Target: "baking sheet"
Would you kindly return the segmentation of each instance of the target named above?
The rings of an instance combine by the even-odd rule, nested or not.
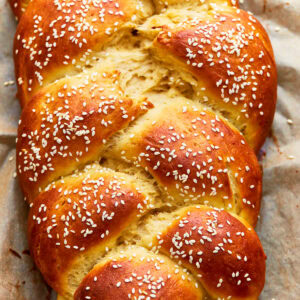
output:
[[[253,12],[261,21],[269,33],[274,48],[278,69],[279,80],[277,109],[272,131],[260,154],[260,160],[264,168],[264,188],[261,213],[257,229],[267,255],[267,267],[266,284],[260,299],[267,300],[300,299],[300,222],[300,181],[300,40],[300,0],[244,0],[244,8]],[[55,299],[55,295],[44,283],[41,276],[35,267],[29,255],[26,234],[27,205],[23,201],[15,174],[15,140],[20,109],[17,99],[15,98],[16,88],[14,81],[12,54],[12,44],[16,23],[6,0],[0,0],[0,180],[0,299],[15,300],[37,300]]]

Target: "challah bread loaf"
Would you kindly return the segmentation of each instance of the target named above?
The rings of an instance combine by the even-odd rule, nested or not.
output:
[[[24,195],[30,206],[28,234],[31,253],[46,282],[59,294],[58,299],[257,299],[264,286],[266,257],[254,229],[258,218],[262,186],[262,174],[255,154],[263,143],[270,129],[276,104],[276,68],[271,45],[265,30],[251,14],[239,9],[236,0],[188,0],[184,1],[138,0],[19,0],[11,2],[14,12],[19,19],[14,45],[15,65],[19,97],[22,107],[17,143],[17,172]]]

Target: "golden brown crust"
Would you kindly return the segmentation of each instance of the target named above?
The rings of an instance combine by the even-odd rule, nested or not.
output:
[[[139,115],[146,112],[148,103],[144,101],[135,101],[125,97],[118,85],[118,73],[93,72],[87,75],[65,79],[46,87],[36,94],[32,100],[22,111],[21,122],[19,126],[17,148],[17,168],[20,181],[23,191],[28,201],[32,201],[39,191],[52,181],[75,170],[79,167],[98,158],[107,140],[115,133],[126,126]]]
[[[14,14],[17,20],[19,20],[26,9],[30,0],[9,0],[9,3]]]
[[[189,275],[185,273],[168,258],[152,254],[146,251],[142,251],[138,248],[135,249],[130,249],[130,253],[122,254],[118,257],[107,261],[96,266],[84,279],[77,290],[74,297],[75,300],[84,300],[88,299],[93,300],[130,299],[140,299],[189,300],[202,300],[202,294],[195,280],[192,280]]]
[[[245,218],[252,225],[256,224],[260,206],[262,179],[260,167],[255,154],[238,131],[230,126],[225,120],[220,118],[212,112],[190,102],[177,102],[173,99],[173,103],[159,109],[154,109],[150,118],[148,113],[141,124],[131,128],[125,137],[117,141],[113,154],[117,157],[121,153],[123,158],[145,168],[166,190],[170,196],[185,202],[211,205],[235,212]]]
[[[67,71],[74,73],[76,69],[75,65],[84,63],[92,52],[90,51],[99,50],[108,42],[113,38],[115,32],[125,26],[125,23],[132,19],[137,20],[145,17],[145,12],[138,5],[138,0],[98,1],[64,0],[60,1],[48,0],[33,0],[29,5],[27,10],[23,15],[17,28],[14,45],[14,56],[16,75],[18,82],[18,96],[23,106],[27,103],[35,92],[42,86],[50,83],[59,78],[64,76]]]
[[[178,68],[178,62],[184,70],[189,70],[199,81],[199,98],[222,113],[241,130],[243,131],[246,139],[257,152],[261,147],[270,130],[274,114],[277,94],[277,78],[275,62],[271,44],[263,27],[253,16],[242,10],[228,9],[221,12],[210,11],[179,24],[174,28],[165,27],[154,43],[154,48],[160,59],[170,62]]]
[[[134,184],[133,179],[128,176],[98,167],[87,170],[77,176],[69,177],[48,187],[47,191],[40,194],[35,200],[30,211],[28,229],[30,248],[35,262],[49,285],[61,294],[65,293],[65,283],[67,274],[72,271],[73,263],[93,248],[105,247],[111,240],[115,240],[126,227],[148,210],[149,199],[138,186]]]
[[[207,207],[191,207],[182,210],[179,218],[156,239],[154,243],[161,252],[167,254],[197,275],[201,284],[209,295],[215,299],[257,299],[264,286],[265,276],[265,261],[266,257],[258,237],[253,229],[245,221],[241,221],[227,212],[223,211],[214,210]]]

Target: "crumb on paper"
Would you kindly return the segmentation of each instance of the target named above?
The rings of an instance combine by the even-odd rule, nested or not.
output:
[[[10,81],[5,81],[4,84],[4,86],[10,86],[15,84],[16,83],[12,80],[8,80]]]
[[[287,123],[290,125],[294,124],[292,123],[294,122],[290,119],[287,119]]]
[[[17,177],[17,173],[15,171],[13,174],[13,178],[16,178]]]
[[[11,161],[13,160],[14,156],[11,156],[11,158],[10,156],[8,160]]]
[[[295,156],[291,155],[290,156],[289,154],[288,159],[293,160],[291,159],[295,159]]]

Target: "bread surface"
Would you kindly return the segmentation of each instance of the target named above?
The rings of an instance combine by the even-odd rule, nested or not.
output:
[[[273,52],[267,33],[251,13],[241,10],[237,0],[92,0],[11,0],[11,6],[19,21],[14,43],[14,56],[19,99],[22,107],[17,143],[17,168],[19,180],[26,200],[30,206],[28,236],[32,256],[47,283],[57,292],[59,300],[159,299],[258,299],[264,285],[266,256],[254,228],[258,220],[262,190],[262,173],[256,155],[268,135],[276,107],[277,75]]]

